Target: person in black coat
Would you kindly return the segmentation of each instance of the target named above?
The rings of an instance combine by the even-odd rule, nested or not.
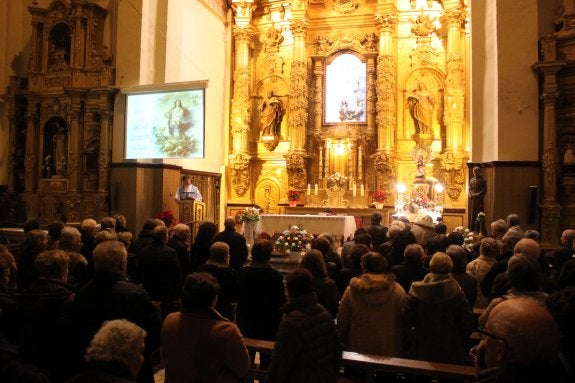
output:
[[[23,362],[33,364],[48,371],[53,382],[62,382],[71,375],[67,362],[69,351],[70,328],[72,323],[71,311],[75,293],[72,286],[66,284],[68,276],[68,255],[62,250],[49,250],[39,254],[35,261],[38,277],[26,290],[17,296],[18,308],[18,319],[20,330],[20,343]]]
[[[230,267],[230,259],[229,246],[223,242],[215,242],[210,248],[210,259],[204,264],[199,267],[197,271],[211,273],[216,279],[220,286],[218,297],[215,308],[222,316],[233,322],[235,319],[235,304],[237,300],[238,289],[237,280],[237,271]]]
[[[381,212],[376,212],[371,215],[370,221],[370,225],[366,227],[367,232],[371,235],[372,243],[372,249],[378,249],[387,239],[387,235],[388,227],[381,225],[383,218]]]
[[[218,232],[217,226],[211,221],[206,220],[200,223],[198,230],[191,247],[190,253],[191,271],[196,271],[200,265],[204,264],[209,258],[209,251],[210,247],[213,243],[213,238]]]
[[[161,302],[162,319],[170,313],[178,310],[179,306],[178,302],[182,286],[182,272],[176,251],[170,247],[166,245],[168,238],[168,229],[164,226],[158,226],[153,229],[153,240],[151,244],[141,250],[138,257],[138,271],[139,279],[142,285],[150,295],[152,301],[157,301]]]
[[[212,241],[217,242],[223,242],[228,244],[230,253],[230,267],[233,269],[238,270],[245,265],[248,254],[246,240],[244,236],[236,232],[235,227],[235,217],[227,217],[224,222],[224,231],[217,233]]]
[[[182,274],[182,281],[191,271],[190,252],[188,248],[188,242],[190,238],[191,234],[189,226],[185,224],[178,224],[173,227],[172,235],[170,239],[168,240],[167,245],[176,251],[179,263],[181,268]]]
[[[124,318],[143,328],[147,333],[144,356],[145,360],[138,381],[142,383],[154,383],[152,365],[159,350],[161,326],[161,320],[159,310],[152,303],[149,295],[144,288],[128,281],[126,277],[127,259],[127,251],[124,245],[118,241],[106,241],[99,244],[94,251],[94,259],[95,273],[93,279],[79,290],[73,305],[73,319],[77,334],[76,339],[78,343],[75,353],[76,356],[82,356],[91,339],[103,322],[109,320]]]
[[[425,255],[423,247],[418,244],[409,244],[404,251],[404,259],[402,263],[394,266],[390,269],[390,273],[394,274],[398,283],[402,286],[407,294],[410,290],[411,286],[413,282],[420,281],[424,279],[428,272],[423,266]]]
[[[284,288],[283,277],[280,272],[271,267],[269,262],[274,246],[271,240],[257,240],[252,247],[252,262],[238,271],[238,293],[236,321],[244,337],[274,341],[281,318],[280,308],[287,302]],[[260,363],[267,367],[271,359],[265,355],[260,355]]]

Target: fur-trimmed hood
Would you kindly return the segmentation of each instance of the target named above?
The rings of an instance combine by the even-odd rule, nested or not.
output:
[[[420,281],[412,283],[409,294],[418,299],[425,302],[443,302],[452,299],[462,293],[458,282],[452,278],[450,274],[442,274],[428,273],[422,282]]]
[[[393,288],[395,280],[395,276],[392,274],[362,274],[361,276],[352,278],[349,285],[350,291],[354,299],[362,300],[369,304],[375,304],[380,305],[388,300],[393,292]]]

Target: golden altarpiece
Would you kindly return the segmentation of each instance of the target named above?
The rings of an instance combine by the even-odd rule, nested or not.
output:
[[[98,219],[109,214],[109,164],[111,159],[112,117],[115,90],[114,85],[114,73],[109,52],[103,44],[103,31],[107,11],[98,5],[81,1],[62,1],[54,0],[46,9],[33,6],[27,7],[32,16],[32,32],[27,79],[12,77],[6,101],[9,106],[10,141],[8,194],[20,195],[22,203],[14,202],[5,207],[11,210],[8,216],[23,216],[18,210],[25,205],[25,217],[37,217],[46,223],[60,218],[70,222],[76,222],[87,216]]]
[[[229,213],[245,203],[254,203],[271,213],[284,211],[289,189],[301,191],[300,205],[323,208],[368,208],[373,191],[379,190],[385,193],[387,210],[394,211],[400,196],[395,187],[398,182],[407,185],[406,193],[422,192],[436,201],[440,199],[446,213],[450,211],[453,227],[466,224],[466,164],[469,157],[468,75],[469,71],[468,7],[466,1],[401,0],[397,1],[334,0],[292,1],[244,1],[233,1],[234,21],[234,60],[229,163]],[[439,192],[431,186],[436,184],[444,188]]]

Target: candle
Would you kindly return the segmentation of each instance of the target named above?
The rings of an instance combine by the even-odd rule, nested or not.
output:
[[[307,187],[307,193],[305,193],[309,196],[311,193],[311,186],[308,182]]]
[[[352,188],[353,196],[355,197],[357,194],[357,188],[356,183],[354,183]]]
[[[317,196],[318,194],[318,185],[319,184],[315,183],[314,190],[314,195]]]
[[[360,186],[360,195],[363,197],[365,194],[364,184],[362,183]]]

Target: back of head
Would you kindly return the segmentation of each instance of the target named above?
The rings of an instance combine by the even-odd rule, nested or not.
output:
[[[404,257],[405,261],[409,266],[416,267],[422,264],[422,260],[424,256],[424,250],[422,246],[418,244],[410,244],[405,248],[404,253]]]
[[[446,224],[442,222],[438,222],[435,227],[435,230],[436,234],[446,234],[447,232],[447,228]]]
[[[94,234],[97,228],[97,223],[94,219],[88,218],[86,218],[81,222],[80,229],[84,232],[88,234]]]
[[[380,274],[386,273],[388,270],[388,264],[386,258],[381,254],[377,252],[368,252],[361,257],[361,261],[362,269],[364,273]]]
[[[263,239],[255,241],[252,247],[251,252],[252,257],[253,261],[258,262],[267,262],[269,261],[274,248],[274,244],[271,240]]]
[[[165,226],[156,226],[152,231],[152,233],[153,241],[157,243],[166,243],[168,239],[168,228]]]
[[[115,231],[107,230],[102,230],[97,233],[94,237],[94,244],[97,245],[104,242],[109,241],[116,241],[117,239],[117,235]]]
[[[130,247],[133,236],[131,232],[127,231],[117,232],[117,237],[118,241],[119,241],[125,245],[126,249],[127,249]]]
[[[215,262],[221,264],[229,264],[229,246],[226,242],[217,241],[211,245],[209,250],[210,252],[210,261]]]
[[[315,249],[307,250],[301,261],[299,265],[300,268],[304,268],[310,271],[313,276],[319,278],[325,278],[327,275],[327,268],[325,263],[323,254],[319,250]]]
[[[356,237],[361,234],[365,234],[368,233],[367,229],[364,227],[360,227],[356,229],[354,233],[354,241]]]
[[[361,257],[370,251],[369,247],[365,244],[361,244],[355,243],[352,247],[348,255],[347,264],[348,268],[359,269],[361,266]]]
[[[25,234],[33,230],[39,230],[40,228],[40,224],[38,220],[36,219],[30,219],[26,221],[23,226],[23,230]]]
[[[175,225],[172,229],[173,233],[172,235],[175,235],[183,240],[187,240],[190,234],[190,228],[188,225],[181,223]]]
[[[224,227],[227,229],[235,229],[236,221],[235,223],[235,218],[230,216],[231,217],[226,217],[224,221]]]
[[[218,229],[215,223],[211,221],[205,220],[207,221],[202,221],[198,227],[198,231],[196,235],[195,241],[199,240],[202,241],[211,242],[216,233],[217,233]]]
[[[151,218],[152,219],[147,219],[142,226],[142,231],[149,231],[153,230],[156,226],[158,226],[160,220]]]
[[[101,230],[105,230],[108,229],[114,231],[116,226],[116,222],[115,218],[111,217],[107,216],[109,217],[105,217],[101,220],[100,225]]]
[[[286,278],[286,286],[287,292],[290,298],[297,298],[304,295],[309,294],[315,291],[314,279],[311,273],[307,269],[303,268],[298,268],[288,274]]]
[[[53,222],[49,224],[47,228],[48,234],[52,240],[58,240],[61,236],[62,229],[64,228],[64,224],[63,222],[58,220]]]
[[[499,255],[500,250],[499,249],[499,245],[498,243],[495,239],[491,238],[484,238],[481,240],[480,251],[480,255],[491,258],[497,258]]]
[[[461,246],[455,245],[451,245],[447,248],[446,253],[452,261],[453,265],[453,273],[465,273],[466,271],[467,259],[467,255],[465,251]]]
[[[86,352],[85,359],[89,362],[100,362],[119,361],[129,368],[131,374],[135,378],[141,365],[141,357],[144,347],[144,342],[146,335],[145,330],[133,323],[125,319],[118,319],[104,322],[93,338]]]
[[[61,236],[59,242],[59,246],[62,250],[69,251],[74,251],[78,252],[81,247],[81,234],[78,229],[70,226],[65,226],[61,231]]]
[[[493,333],[502,339],[505,344],[504,353],[501,364],[512,364],[531,367],[541,367],[541,363],[546,363],[556,358],[559,351],[559,331],[557,325],[547,310],[533,300],[524,298],[506,300],[495,306],[488,317],[486,328],[489,332]]]
[[[220,288],[219,284],[213,275],[205,272],[194,272],[187,275],[184,282],[180,299],[183,311],[190,311],[202,309],[205,309],[213,305],[218,294]]]
[[[374,212],[371,216],[370,221],[372,226],[373,225],[379,225],[381,222],[383,218],[381,213],[379,212]]]
[[[464,242],[464,237],[462,233],[458,231],[451,232],[453,233],[448,234],[449,243],[453,245],[456,245],[463,246]]]
[[[324,237],[318,237],[314,239],[313,239],[311,243],[311,248],[314,249],[318,250],[325,256],[328,254],[331,248],[331,245],[328,239]]]
[[[60,250],[48,250],[40,253],[35,259],[34,264],[39,277],[50,279],[66,279],[68,268],[68,257],[64,251]]]
[[[507,216],[506,221],[508,227],[516,226],[520,225],[520,219],[519,215],[515,213],[512,213]]]
[[[524,236],[526,238],[532,239],[539,243],[540,239],[540,234],[538,231],[530,229],[525,231]]]
[[[367,246],[370,246],[372,239],[371,235],[368,233],[361,233],[363,234],[359,234],[355,237],[354,238],[354,243],[357,244],[363,244]]]
[[[541,269],[538,261],[530,256],[523,254],[515,254],[509,259],[507,273],[508,279],[511,286],[514,290],[523,291],[538,291],[540,287],[541,277]]]
[[[23,242],[23,249],[34,251],[35,250],[43,250],[46,248],[47,234],[43,230],[35,229],[28,232]]]
[[[397,220],[393,221],[392,221],[388,229],[388,236],[391,240],[398,233],[404,231],[406,228],[404,222]]]
[[[506,221],[502,219],[498,219],[498,220],[492,222],[490,226],[492,236],[493,235],[501,236],[507,231],[508,227],[508,226]]]
[[[116,222],[116,226],[118,226],[124,228],[125,228],[127,224],[127,220],[125,216],[121,214],[116,214],[112,217],[114,218]]]
[[[93,257],[95,271],[100,272],[110,272],[121,273],[125,271],[127,259],[127,251],[125,247],[121,242],[113,240],[105,241],[98,244],[94,250]]]
[[[516,243],[514,247],[514,254],[520,253],[531,257],[536,260],[540,257],[540,246],[535,240],[527,238],[523,238]]]
[[[453,267],[453,263],[450,258],[446,253],[441,252],[437,252],[432,257],[429,265],[431,273],[438,274],[446,274],[451,273]]]

